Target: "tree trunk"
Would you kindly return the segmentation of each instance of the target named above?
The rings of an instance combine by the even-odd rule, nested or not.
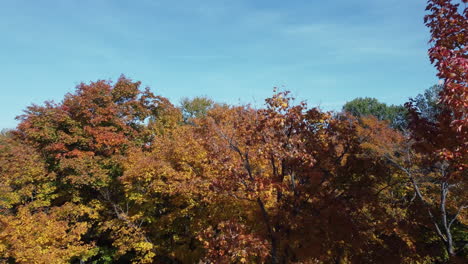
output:
[[[278,245],[277,240],[275,236],[274,231],[271,226],[270,220],[267,212],[264,205],[263,201],[259,198],[257,198],[257,202],[261,210],[262,215],[267,228],[269,238],[270,238],[271,247],[271,251],[270,252],[272,260],[271,264],[278,264],[278,258],[277,254],[278,250],[277,249]]]

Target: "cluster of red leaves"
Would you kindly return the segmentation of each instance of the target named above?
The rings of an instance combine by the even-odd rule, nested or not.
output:
[[[431,153],[434,159],[444,159],[451,162],[458,171],[454,173],[459,175],[468,167],[468,121],[467,117],[468,101],[468,12],[467,1],[463,0],[464,8],[450,0],[429,0],[426,10],[431,12],[425,16],[424,21],[430,29],[431,35],[430,42],[432,46],[429,50],[429,56],[432,63],[436,66],[438,77],[444,81],[444,87],[440,94],[440,107],[444,110],[438,115],[436,124],[422,118],[413,106],[411,102],[407,104],[412,121],[410,125],[415,139],[418,141],[420,150],[427,153]]]
[[[225,221],[218,224],[216,228],[210,227],[204,231],[202,233],[199,237],[207,251],[204,261],[206,263],[217,263],[221,264],[234,263],[265,263],[270,254],[268,254],[270,247],[268,241],[255,236],[255,234],[248,231],[247,226],[231,221]]]
[[[434,63],[438,71],[438,77],[445,81],[445,87],[441,94],[442,102],[446,104],[452,109],[455,119],[454,124],[458,130],[466,132],[467,127],[466,114],[466,110],[468,107],[468,39],[468,9],[465,7],[461,13],[459,4],[453,4],[451,0],[431,0],[428,4],[426,10],[431,12],[424,19],[425,23],[430,29],[432,36],[430,41],[433,45],[429,50],[429,56],[432,63]],[[468,0],[462,0],[466,4]]]

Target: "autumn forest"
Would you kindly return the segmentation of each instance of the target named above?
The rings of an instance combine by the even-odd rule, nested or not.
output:
[[[187,98],[176,104],[124,75],[114,81],[98,80],[79,84],[73,92],[66,94],[60,102],[49,101],[29,106],[17,117],[19,124],[15,129],[4,130],[0,135],[0,263],[7,263],[276,263],[468,263],[467,173],[468,165],[468,14],[467,1],[429,0],[424,21],[431,34],[429,57],[441,82],[409,100],[405,105],[387,105],[372,98],[358,98],[345,104],[342,111],[325,111],[293,98],[293,93],[277,88],[261,107],[223,104],[206,97]]]

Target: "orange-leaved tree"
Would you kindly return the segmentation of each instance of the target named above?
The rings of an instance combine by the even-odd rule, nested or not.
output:
[[[244,205],[243,214],[237,215],[227,222],[222,222],[206,235],[206,244],[210,257],[216,261],[236,262],[266,262],[279,263],[299,261],[376,262],[391,259],[397,262],[426,258],[424,254],[413,246],[411,235],[397,220],[403,218],[404,203],[396,203],[392,198],[393,192],[400,191],[399,198],[406,198],[405,180],[398,172],[382,155],[371,154],[366,133],[372,133],[374,138],[378,132],[400,135],[385,124],[359,129],[360,124],[354,118],[347,116],[334,116],[314,108],[308,110],[305,103],[294,104],[288,92],[281,92],[266,100],[266,108],[254,109],[248,106],[212,109],[204,119],[197,123],[213,174],[211,189],[220,196],[228,197]],[[250,254],[242,254],[242,247],[250,248]],[[233,229],[241,233],[233,237]],[[257,248],[251,246],[256,240]],[[268,255],[262,254],[268,248]]]
[[[55,191],[50,201],[50,206],[60,207],[71,203],[83,209],[85,213],[76,220],[87,225],[90,229],[80,238],[83,242],[96,245],[97,259],[102,252],[106,252],[116,257],[120,257],[128,252],[116,250],[123,241],[144,237],[137,232],[123,232],[137,225],[122,214],[131,204],[123,194],[123,187],[119,179],[122,174],[123,160],[125,160],[130,150],[141,149],[149,149],[153,138],[164,133],[164,131],[178,124],[181,120],[181,113],[164,97],[156,96],[147,89],[141,91],[140,84],[123,76],[115,83],[100,81],[78,85],[73,93],[68,93],[60,103],[46,102],[43,106],[35,105],[28,107],[24,115],[19,117],[20,123],[13,133],[15,140],[31,147],[42,157],[45,169],[45,175],[53,175],[54,179],[49,179]],[[135,246],[146,251],[146,243]],[[120,232],[118,236],[114,234],[116,229]]]

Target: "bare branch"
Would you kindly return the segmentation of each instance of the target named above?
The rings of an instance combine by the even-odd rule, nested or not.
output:
[[[464,209],[468,208],[468,205],[463,205],[459,207],[456,214],[455,214],[451,220],[448,225],[448,228],[452,227],[451,226],[455,221],[459,215],[463,210]]]

